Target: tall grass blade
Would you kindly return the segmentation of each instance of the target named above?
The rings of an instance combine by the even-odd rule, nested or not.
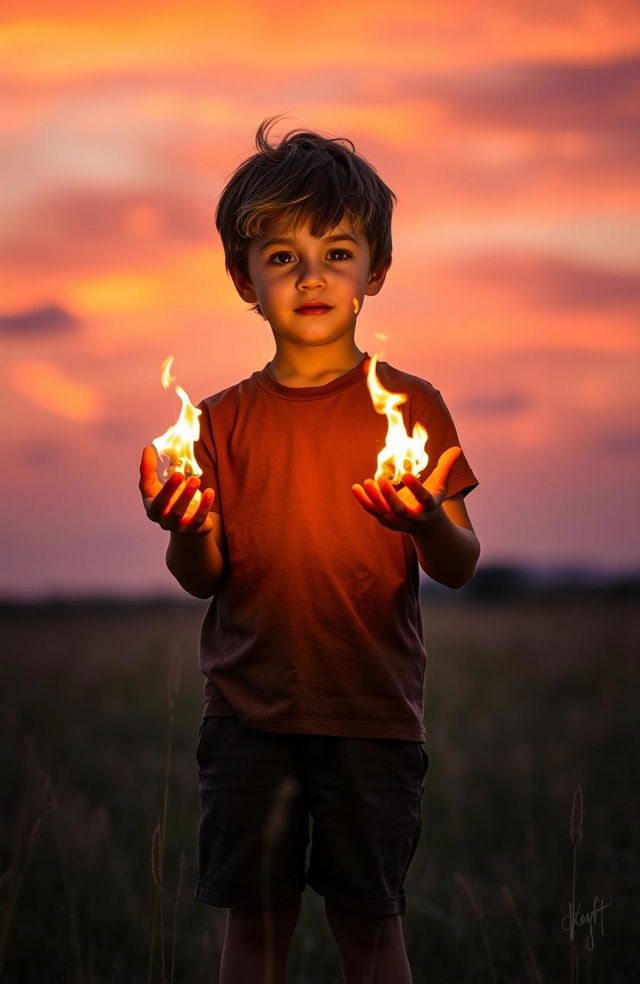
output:
[[[481,902],[474,890],[461,873],[456,872],[455,876],[455,880],[459,888],[465,895],[478,922],[485,952],[489,966],[490,977],[492,984],[497,984],[497,979],[493,957],[485,925],[484,913]]]
[[[520,915],[514,898],[508,886],[502,884],[501,889],[502,896],[506,907],[513,915],[519,928],[525,944],[525,951],[527,958],[527,965],[528,975],[533,984],[544,984],[544,979],[541,972],[534,955],[530,940]]]
[[[571,808],[569,833],[570,843],[573,849],[572,878],[572,892],[570,910],[570,978],[571,984],[578,984],[579,978],[579,963],[574,931],[576,884],[577,848],[581,841],[583,832],[584,802],[582,787],[579,783],[574,790]]]

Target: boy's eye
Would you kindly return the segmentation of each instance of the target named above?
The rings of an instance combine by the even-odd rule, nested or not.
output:
[[[293,258],[292,254],[287,251],[279,251],[271,256],[268,261],[276,265],[285,265],[289,263]]]
[[[280,250],[269,257],[269,263],[276,265],[288,265],[295,261],[295,256],[289,251]],[[352,254],[349,250],[342,248],[334,248],[329,251],[327,255],[329,260],[333,262],[340,262],[352,258]]]

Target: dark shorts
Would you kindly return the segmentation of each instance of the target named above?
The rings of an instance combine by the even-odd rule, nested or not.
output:
[[[405,912],[404,881],[422,830],[421,801],[429,759],[421,743],[394,739],[366,739],[304,734],[283,734],[247,729],[234,717],[204,717],[197,749],[201,811],[199,834],[199,878],[195,896],[201,901],[221,907],[245,907],[283,903],[297,899],[308,883],[316,892],[348,910],[362,914],[393,915]],[[313,822],[310,854],[307,866],[310,818]]]

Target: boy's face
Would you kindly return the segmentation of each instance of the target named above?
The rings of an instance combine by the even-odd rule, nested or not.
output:
[[[370,247],[365,237],[354,229],[345,216],[338,226],[318,238],[311,235],[309,219],[296,228],[285,227],[276,221],[267,224],[262,237],[251,242],[248,252],[248,278],[233,269],[231,274],[240,296],[248,303],[258,303],[276,337],[300,345],[322,345],[336,340],[355,329],[354,297],[361,308],[363,296],[377,294],[384,281],[386,270],[370,271]]]

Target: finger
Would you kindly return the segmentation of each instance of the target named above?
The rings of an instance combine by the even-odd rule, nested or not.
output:
[[[384,514],[389,512],[387,504],[376,481],[371,479],[366,479],[364,483],[364,488],[372,504],[376,509]]]
[[[405,473],[403,476],[403,482],[407,489],[415,499],[417,503],[422,509],[431,507],[435,505],[434,497],[425,487],[416,476],[411,473]]]
[[[393,520],[395,516],[394,512],[390,507],[382,493],[378,484],[375,480],[367,479],[364,484],[367,495],[379,514],[385,516],[388,520]]]
[[[399,494],[391,483],[385,476],[381,476],[378,480],[374,480],[373,484],[375,491],[372,489],[371,495],[377,494],[387,515],[391,517],[400,517],[407,518],[411,516],[411,510],[407,508],[407,502],[402,493],[406,493],[406,489]]]
[[[361,485],[356,484],[352,486],[352,491],[365,510],[376,519],[379,523],[387,528],[395,530],[395,525],[396,521],[394,517],[390,516],[388,518],[382,515],[379,511],[371,502]]]
[[[376,518],[380,517],[380,511],[378,506],[372,502],[369,496],[362,485],[357,484],[352,486],[352,489],[359,501],[366,510],[368,512]]]
[[[147,445],[142,449],[141,466],[145,466],[148,468],[156,468],[159,460],[157,452],[154,445]]]
[[[159,491],[161,484],[158,479],[157,472],[157,467],[158,461],[157,454],[153,446],[148,446],[143,449],[140,464],[140,475],[139,488],[144,498],[152,498]]]
[[[360,484],[353,484],[352,490],[357,499],[366,510],[373,515],[376,515],[376,510],[364,489]]]
[[[203,522],[212,507],[215,496],[215,492],[210,487],[201,492],[201,501],[197,511],[193,519]]]
[[[170,508],[173,500],[180,489],[185,479],[181,473],[175,471],[167,480],[164,485],[160,485],[159,491],[149,500],[145,499],[145,505],[149,518],[156,522],[160,521]]]
[[[462,449],[456,446],[443,451],[438,459],[438,463],[434,469],[434,471],[440,472],[446,479],[448,482],[451,470],[462,453]]]
[[[192,517],[187,515],[192,501],[198,492],[200,482],[199,478],[192,476],[185,483],[183,488],[179,489],[179,493],[170,503],[168,508],[165,513],[164,518],[166,524],[174,527],[186,519],[190,519]],[[196,508],[194,504],[192,515]]]
[[[188,509],[183,520],[185,530],[196,530],[205,523],[212,505],[215,494],[212,489],[207,489],[201,493],[200,500],[197,505],[194,512],[190,515]],[[190,505],[192,506],[197,496],[195,496]]]
[[[407,508],[410,502],[400,496],[391,483],[385,476],[381,476],[378,480],[377,485],[388,508],[395,515],[401,516],[411,514],[411,509]]]
[[[462,454],[462,448],[455,446],[448,449],[440,455],[436,466],[425,484],[430,492],[441,499],[445,497],[452,469],[456,462]]]

